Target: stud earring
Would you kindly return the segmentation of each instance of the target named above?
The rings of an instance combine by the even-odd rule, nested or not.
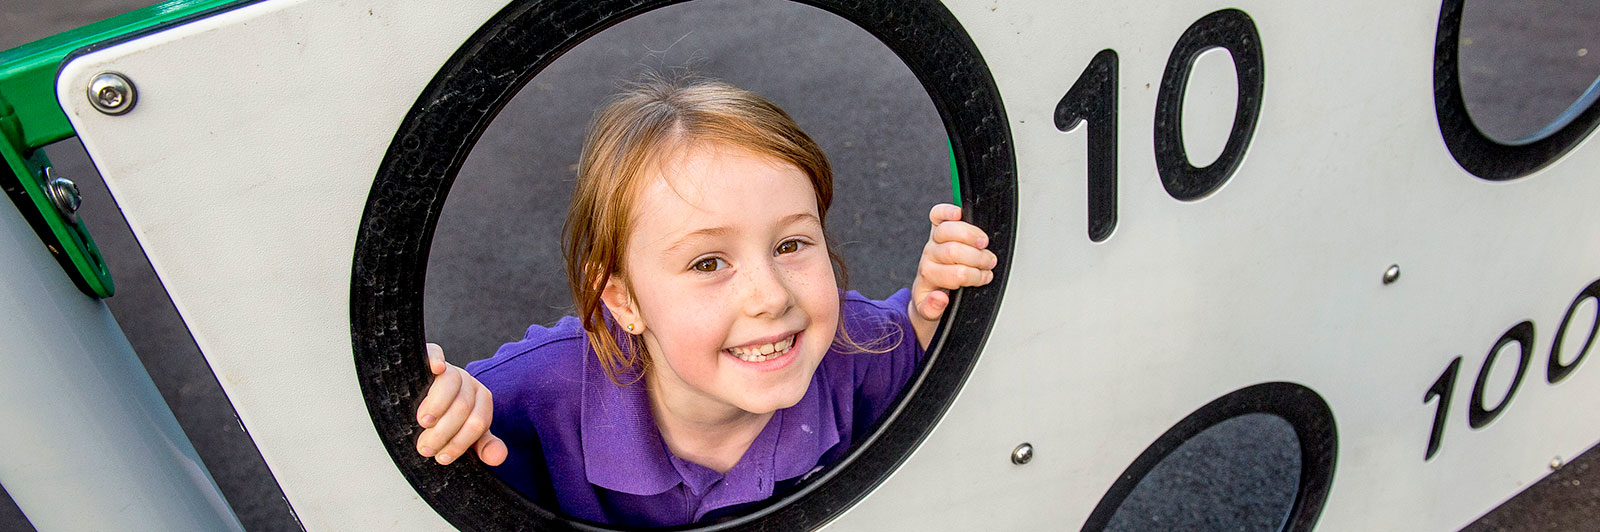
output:
[[[636,327],[632,324],[628,324],[626,327],[628,331],[632,332],[635,328]]]

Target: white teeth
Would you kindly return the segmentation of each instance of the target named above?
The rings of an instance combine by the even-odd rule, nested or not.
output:
[[[754,347],[738,347],[725,349],[731,354],[747,362],[762,362],[775,358],[788,350],[794,344],[794,335],[777,342]]]

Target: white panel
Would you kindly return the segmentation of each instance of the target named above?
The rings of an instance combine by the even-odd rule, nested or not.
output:
[[[76,59],[59,76],[58,97],[211,366],[303,524],[310,530],[439,529],[448,526],[412,489],[384,451],[363,402],[352,362],[348,299],[353,245],[372,178],[401,119],[439,67],[504,2],[308,1],[284,0],[258,3]],[[138,107],[126,116],[110,117],[96,113],[83,96],[88,79],[104,69],[125,73],[140,90]]]
[[[1126,466],[1153,440],[1194,409],[1233,390],[1264,381],[1292,381],[1317,390],[1330,403],[1338,423],[1341,452],[1321,530],[1456,530],[1546,474],[1551,457],[1572,457],[1600,439],[1600,420],[1588,414],[1600,400],[1592,368],[1554,386],[1544,383],[1544,357],[1565,309],[1581,289],[1600,275],[1600,218],[1590,200],[1600,194],[1600,151],[1586,144],[1549,169],[1512,183],[1488,183],[1461,171],[1444,148],[1433,113],[1432,66],[1438,4],[1245,2],[1241,4],[1085,3],[951,3],[993,69],[1011,120],[1020,166],[1018,245],[1002,314],[977,369],[940,426],[893,478],[838,523],[841,530],[892,522],[906,530],[1075,530]],[[1256,19],[1266,59],[1266,89],[1260,125],[1241,170],[1220,191],[1197,203],[1178,203],[1162,190],[1151,156],[1156,91],[1171,47],[1192,21],[1224,7],[1238,7]],[[1110,47],[1120,55],[1119,228],[1107,242],[1092,245],[1084,236],[1085,128],[1061,134],[1050,120],[1055,104],[1098,50]],[[1483,357],[1503,331],[1526,318],[1536,321],[1539,333],[1528,375],[1506,413],[1482,431],[1466,427],[1466,403]],[[1422,461],[1435,409],[1422,396],[1457,354],[1465,357],[1439,456]],[[1010,448],[1025,440],[1036,446],[1036,460],[1019,468],[1006,461]],[[1397,262],[1405,273],[1395,285],[1381,285],[1381,272]]]
[[[955,2],[949,6],[983,52],[1007,106],[1019,164],[1018,231],[1009,287],[988,347],[959,397],[935,432],[883,486],[834,523],[837,530],[1075,530],[1132,459],[1175,422],[1215,397],[1263,381],[1291,381],[1318,391],[1333,409],[1339,431],[1338,467],[1320,529],[1455,530],[1546,474],[1551,457],[1572,457],[1600,439],[1600,392],[1600,373],[1584,368],[1557,386],[1544,383],[1544,359],[1562,314],[1579,290],[1600,275],[1599,149],[1586,144],[1537,174],[1505,184],[1482,181],[1460,170],[1442,143],[1434,115],[1432,70],[1438,3],[1341,2],[1040,2]],[[403,114],[433,73],[499,2],[458,3],[270,1],[74,60],[62,71],[60,98],[185,319],[301,518],[310,529],[445,527],[398,474],[371,429],[351,365],[348,298],[352,246],[371,178]],[[1156,95],[1171,46],[1193,21],[1224,6],[1248,11],[1261,33],[1266,79],[1260,122],[1242,166],[1224,187],[1197,202],[1178,202],[1162,189],[1151,153]],[[1085,232],[1085,127],[1063,134],[1052,125],[1053,108],[1097,51],[1109,47],[1120,54],[1118,229],[1104,243],[1090,243]],[[1484,355],[1505,330],[1524,319],[1536,322],[1538,335],[1527,377],[1502,416],[1483,430],[1469,430],[1463,414]],[[142,90],[139,108],[122,118],[99,116],[80,97],[90,75],[108,69],[127,73]],[[1423,394],[1458,354],[1464,357],[1439,456],[1422,460],[1435,410]],[[1035,444],[1037,459],[1022,468],[1008,462],[1008,452],[1023,440]],[[1391,263],[1404,270],[1398,283],[1383,286],[1379,278]]]

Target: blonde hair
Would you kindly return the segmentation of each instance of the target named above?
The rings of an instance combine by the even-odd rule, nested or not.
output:
[[[824,226],[833,195],[833,172],[824,152],[782,109],[759,95],[716,80],[691,76],[665,77],[653,74],[626,86],[596,116],[583,146],[572,202],[563,230],[563,248],[570,290],[589,343],[609,378],[620,385],[624,376],[641,379],[650,366],[639,338],[618,329],[602,302],[601,294],[608,281],[625,267],[628,230],[632,208],[651,168],[663,157],[693,143],[702,142],[736,147],[795,166],[807,176],[816,195],[817,211]],[[830,247],[828,251],[842,287],[848,277],[842,262]],[[856,346],[845,333],[844,343]],[[889,349],[868,349],[864,351],[884,352]]]

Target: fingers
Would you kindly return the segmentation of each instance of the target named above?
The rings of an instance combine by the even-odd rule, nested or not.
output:
[[[919,266],[919,277],[924,277],[924,271],[928,272],[925,279],[938,288],[949,289],[987,284],[992,277],[992,271],[998,264],[997,256],[985,248],[988,243],[987,235],[978,227],[959,221],[946,221],[934,227],[924,248],[922,260]]]
[[[425,429],[433,428],[439,419],[444,416],[460,392],[462,382],[461,378],[464,372],[446,364],[447,371],[437,374],[427,394],[418,408],[417,421]]]
[[[946,221],[957,221],[961,219],[961,208],[954,205],[946,203],[941,203],[930,209],[929,217],[932,224],[936,226]]]
[[[936,290],[929,293],[916,304],[916,309],[918,313],[923,319],[930,320],[936,320],[941,316],[948,306],[949,302],[949,297],[948,293],[942,290]]]
[[[480,461],[487,465],[494,466],[503,464],[508,455],[508,449],[505,443],[499,438],[490,433],[486,433],[483,437],[479,438],[473,447]]]
[[[429,361],[430,371],[433,375],[439,375],[444,372],[448,365],[446,361],[441,347],[436,344],[430,343],[426,343],[426,350]]]
[[[936,243],[929,241],[923,249],[925,259],[940,264],[965,266],[987,270],[992,270],[997,264],[998,260],[996,255],[990,251],[972,246],[965,243],[953,242]]]
[[[478,452],[480,459],[489,465],[498,465],[506,459],[509,451],[503,441],[488,432],[492,422],[493,402],[492,393],[463,369],[448,364],[439,345],[428,343],[426,347],[430,370],[435,376],[427,394],[418,408],[417,421],[425,429],[418,438],[417,450],[422,456],[434,457],[439,464],[449,464],[462,456],[470,448]]]
[[[982,230],[974,225],[956,220],[942,222],[934,226],[930,234],[930,242],[939,243],[958,243],[968,245],[980,249],[986,249],[989,242],[987,234]]]
[[[443,464],[459,456],[459,450],[454,453],[445,453],[446,449],[471,415],[477,404],[478,387],[469,385],[459,386],[457,394],[451,398],[448,408],[433,427],[423,431],[418,440],[418,452],[424,456],[434,456]],[[460,370],[453,370],[448,373],[456,373]]]
[[[994,275],[992,270],[963,265],[932,263],[925,261],[919,269],[918,274],[919,279],[926,282],[933,287],[946,290],[951,290],[969,286],[983,286],[992,281]]]
[[[488,390],[483,388],[474,381],[470,388],[477,390],[470,411],[465,415],[459,430],[439,452],[437,456],[438,463],[447,465],[462,455],[487,433],[492,421],[492,395]],[[441,421],[441,427],[451,422],[449,414]],[[466,379],[473,379],[469,375]],[[456,406],[451,406],[454,411]]]
[[[969,286],[984,286],[994,279],[993,269],[999,264],[996,254],[986,249],[989,243],[988,235],[975,225],[961,221],[962,213],[960,208],[949,204],[939,204],[930,209],[929,216],[932,226],[918,266],[918,272],[911,289],[911,310],[920,320],[912,320],[918,328],[918,338],[925,346],[932,331],[930,323],[940,318],[950,304],[950,296],[947,291]]]

